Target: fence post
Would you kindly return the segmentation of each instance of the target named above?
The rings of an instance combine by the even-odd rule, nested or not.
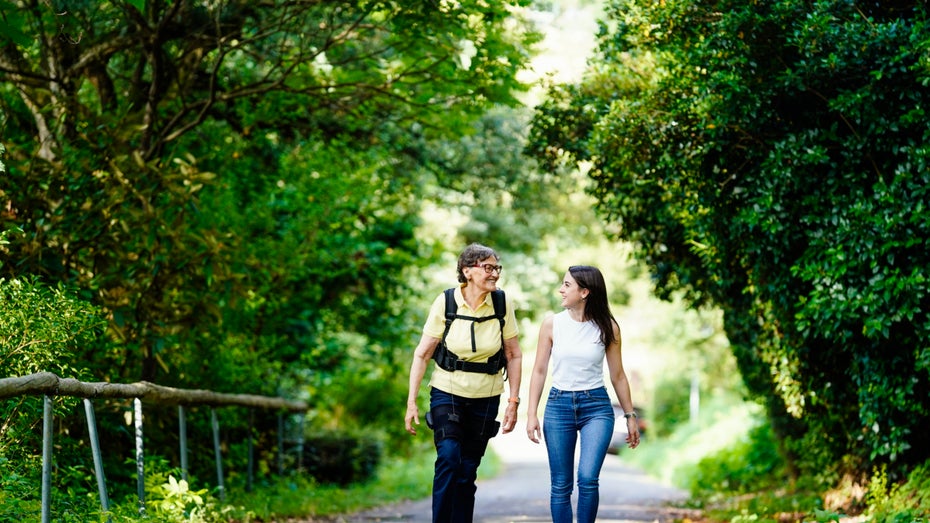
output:
[[[88,398],[83,399],[88,427],[88,434],[90,439],[95,471],[100,499],[101,506],[104,513],[109,512],[109,503],[100,447],[94,410],[92,403]],[[110,521],[109,514],[106,521]]]
[[[136,455],[137,479],[137,488],[139,504],[139,513],[144,515],[146,510],[145,505],[145,485],[144,462],[143,439],[143,421],[142,404],[139,398],[133,398],[134,412],[135,437]]]
[[[693,423],[697,422],[699,416],[700,404],[700,386],[698,374],[696,370],[692,375],[690,388],[689,407],[689,421]]]
[[[225,501],[225,489],[223,479],[223,474],[220,441],[219,426],[218,419],[215,408],[211,408],[211,420],[212,424],[217,474],[219,497],[221,501]]]
[[[286,455],[285,412],[300,412],[298,419],[289,422],[298,424],[296,447],[297,470],[302,472],[304,445],[303,428],[307,406],[305,402],[245,394],[224,394],[211,391],[178,389],[142,382],[131,384],[102,382],[92,383],[69,379],[62,379],[50,372],[42,372],[25,376],[0,378],[0,399],[25,395],[43,395],[43,424],[41,486],[41,523],[50,523],[52,498],[54,403],[54,396],[83,397],[94,460],[95,470],[103,513],[109,513],[109,504],[98,429],[91,398],[106,398],[133,399],[131,411],[133,417],[139,515],[146,516],[144,451],[142,398],[161,404],[179,404],[181,442],[182,480],[188,476],[186,413],[181,403],[197,405],[236,405],[278,410],[278,474],[284,476]],[[225,489],[222,466],[218,417],[215,410],[211,409],[220,497],[225,502]],[[250,409],[248,452],[248,490],[253,488],[255,461],[255,430],[254,411]]]
[[[246,488],[246,492],[252,492],[253,488],[254,464],[254,409],[249,409],[248,443],[247,481]]]
[[[298,458],[297,469],[298,473],[302,474],[303,470],[304,439],[304,431],[305,417],[302,413],[298,415],[299,420],[298,427],[299,427],[298,438]]]
[[[178,405],[179,429],[180,451],[180,457],[181,475],[183,480],[187,481],[188,477],[188,466],[187,443],[187,436],[186,415],[184,405]]]
[[[50,523],[51,487],[52,448],[52,432],[53,428],[52,409],[52,399],[47,395],[43,395],[43,444],[41,510],[41,519],[42,523]]]
[[[284,423],[284,417],[283,413],[279,413],[277,417],[278,425],[278,475],[283,477],[284,473],[284,432],[285,428]]]

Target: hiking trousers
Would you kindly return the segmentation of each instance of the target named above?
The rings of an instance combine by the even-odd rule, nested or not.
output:
[[[472,523],[474,514],[477,471],[490,439],[497,433],[500,424],[495,420],[500,402],[500,396],[481,398],[467,398],[450,394],[433,387],[430,394],[430,415],[428,421],[434,433],[434,442],[437,454],[434,470],[432,501],[433,523]]]

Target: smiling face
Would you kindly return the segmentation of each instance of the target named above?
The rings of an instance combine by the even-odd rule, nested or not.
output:
[[[579,286],[576,281],[572,276],[570,272],[566,272],[563,278],[563,281],[558,291],[562,297],[562,307],[569,309],[576,309],[583,310],[584,306],[584,301],[589,291]]]
[[[467,279],[470,285],[473,285],[482,291],[489,292],[496,290],[498,281],[501,273],[501,268],[496,257],[490,256],[475,263],[474,266],[464,268]]]

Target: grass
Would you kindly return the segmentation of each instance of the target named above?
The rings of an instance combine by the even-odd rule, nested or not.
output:
[[[228,504],[249,509],[238,516],[246,520],[251,516],[261,521],[308,516],[325,517],[351,513],[374,507],[406,500],[422,499],[430,495],[432,480],[433,458],[430,452],[414,452],[409,459],[391,458],[381,465],[375,479],[369,482],[345,486],[319,484],[304,478],[284,478],[273,484],[256,489],[251,493],[240,493],[228,500]]]
[[[916,469],[906,483],[892,486],[882,474],[877,474],[867,488],[870,499],[865,513],[854,516],[845,515],[843,509],[828,507],[824,505],[848,506],[852,495],[848,492],[833,492],[831,502],[827,503],[830,492],[823,492],[823,487],[809,478],[799,478],[788,484],[780,467],[773,441],[765,435],[764,413],[755,405],[723,400],[702,406],[701,420],[680,426],[667,438],[660,440],[646,440],[633,452],[625,452],[623,458],[654,476],[690,492],[689,507],[701,509],[703,522],[758,523],[871,521],[875,523],[927,523],[930,512],[930,495],[922,494],[930,491],[930,463]],[[851,512],[857,515],[861,507]]]
[[[762,414],[761,409],[757,405],[743,402],[720,401],[703,407],[701,419],[678,427],[672,435],[662,439],[644,439],[642,445],[633,452],[623,452],[624,459],[645,470],[651,475],[665,482],[684,489],[688,488],[696,466],[704,458],[734,445],[746,436]]]
[[[666,438],[646,441],[634,452],[624,452],[624,459],[648,472],[652,476],[690,492],[689,507],[702,509],[706,521],[734,521],[762,523],[781,521],[793,521],[792,516],[818,510],[820,503],[816,493],[802,492],[788,492],[770,483],[774,480],[763,471],[753,470],[756,460],[766,461],[763,456],[753,454],[753,430],[765,416],[758,405],[725,398],[718,398],[702,406],[700,419],[682,425]]]
[[[304,517],[328,518],[400,502],[428,498],[431,493],[435,453],[431,445],[424,445],[412,452],[410,458],[390,458],[380,466],[376,478],[369,482],[345,486],[315,484],[305,479],[291,478],[257,489],[251,493],[240,493],[228,500],[228,504],[238,508],[236,518],[242,521],[272,521],[278,519]],[[479,469],[479,478],[491,478],[500,472],[500,459],[489,449]]]

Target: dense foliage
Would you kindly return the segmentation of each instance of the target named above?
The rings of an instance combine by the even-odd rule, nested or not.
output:
[[[496,103],[515,103],[516,70],[534,37],[502,26],[509,6],[415,5],[373,2],[202,3],[136,0],[111,2],[4,2],[2,130],[7,147],[7,176],[2,180],[3,223],[25,230],[4,252],[12,260],[2,268],[7,275],[34,274],[87,289],[108,313],[114,345],[105,359],[88,353],[85,359],[114,377],[181,383],[193,376],[204,386],[199,370],[207,363],[223,378],[219,388],[235,389],[240,383],[274,393],[282,367],[312,354],[315,367],[339,364],[337,355],[320,334],[390,329],[394,322],[371,322],[370,317],[392,317],[390,304],[420,248],[414,240],[417,186],[416,154],[428,141],[470,131],[472,120]]]
[[[618,238],[632,241],[651,268],[660,295],[683,294],[695,305],[712,304],[724,310],[726,331],[748,388],[767,408],[775,433],[795,473],[812,472],[829,481],[842,470],[863,474],[881,462],[895,478],[930,455],[923,441],[930,428],[930,285],[923,269],[930,261],[924,242],[930,234],[930,146],[930,124],[925,112],[930,96],[930,41],[926,3],[913,1],[865,2],[850,0],[745,2],[706,0],[653,1],[615,0],[610,2],[597,55],[582,83],[558,88],[536,114],[530,151],[554,165],[567,161],[589,161],[601,214],[615,226]]]
[[[544,222],[530,222],[522,232],[508,234],[477,211],[466,234],[437,237],[418,234],[424,205],[460,190],[457,209],[514,206],[507,193],[542,196],[540,179],[509,183],[519,176],[522,128],[510,128],[527,118],[509,111],[526,87],[516,78],[538,37],[519,15],[527,0],[488,3],[343,1],[223,2],[144,0],[0,0],[0,231],[10,231],[0,249],[0,279],[29,282],[39,293],[61,288],[95,314],[94,335],[65,346],[41,345],[32,360],[10,365],[16,345],[0,345],[2,375],[57,369],[69,377],[118,382],[145,380],[170,386],[298,397],[313,406],[307,424],[338,428],[369,424],[378,437],[403,437],[395,399],[403,396],[408,355],[422,321],[423,269],[476,236],[513,239],[502,248],[525,249]],[[177,464],[175,413],[147,410],[149,452],[163,452]],[[107,458],[121,463],[132,451],[122,420],[124,405],[101,407],[101,432],[117,431]],[[4,442],[34,453],[39,429],[33,419],[17,432],[4,427]],[[222,422],[229,439],[241,442],[250,424],[246,413],[227,413]],[[84,419],[61,409],[59,429],[80,444]],[[211,472],[211,450],[191,450],[191,468],[207,477]],[[275,418],[256,416],[259,441],[274,441]],[[228,471],[244,470],[243,442],[229,445]],[[192,412],[190,433],[209,434],[209,420]],[[51,296],[40,306],[18,302],[24,315],[67,299]],[[272,455],[264,455],[257,464],[259,470],[274,469]],[[87,469],[72,478],[90,493]],[[108,472],[114,484],[132,470]]]
[[[85,344],[92,344],[102,331],[104,324],[97,309],[60,286],[51,288],[38,284],[31,278],[11,280],[0,279],[0,366],[4,375],[27,375],[39,369],[80,379],[89,377],[84,369],[76,364],[74,357]],[[35,437],[36,425],[41,426],[43,407],[41,399],[33,397],[18,397],[0,401],[0,416],[4,421],[0,431],[0,469],[4,470],[0,500],[0,506],[5,507],[27,504],[29,498],[37,507],[35,477],[28,477],[27,471],[41,470],[38,451],[40,440]],[[68,403],[73,406],[78,402],[69,398]],[[7,496],[17,501],[7,503]],[[0,244],[5,235],[0,234]]]

